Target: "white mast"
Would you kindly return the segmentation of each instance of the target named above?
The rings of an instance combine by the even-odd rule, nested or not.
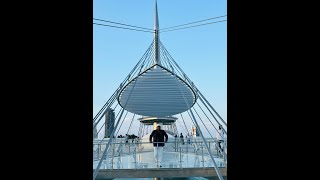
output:
[[[154,64],[160,64],[159,57],[159,44],[158,46],[159,40],[159,24],[158,19],[157,4],[157,0],[155,0],[155,9],[154,26]]]

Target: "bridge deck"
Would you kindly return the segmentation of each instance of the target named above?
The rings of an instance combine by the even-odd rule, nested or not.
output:
[[[218,176],[214,168],[210,167],[206,168],[165,168],[133,169],[112,169],[114,170],[107,169],[103,169],[99,170],[96,180],[100,180],[115,178],[152,178],[157,177],[161,178],[180,177],[214,177]],[[227,175],[227,169],[223,167],[219,168],[222,174],[222,176],[226,177]]]

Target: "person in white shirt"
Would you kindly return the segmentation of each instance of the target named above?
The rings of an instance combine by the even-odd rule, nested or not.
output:
[[[221,125],[219,125],[219,128],[217,133],[216,134],[216,135],[218,146],[221,150],[222,152],[223,150],[221,144],[222,143],[223,143],[224,134],[222,130]],[[220,149],[219,152],[220,154]]]

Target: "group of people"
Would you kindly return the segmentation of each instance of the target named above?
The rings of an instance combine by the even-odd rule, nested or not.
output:
[[[182,133],[180,133],[180,142],[184,145],[185,144],[184,137]],[[186,138],[189,145],[190,143],[190,137],[188,133],[186,136]],[[176,135],[173,137],[177,138],[179,136]]]
[[[149,142],[152,143],[153,143],[154,150],[154,154],[155,162],[157,167],[162,167],[161,163],[162,163],[163,146],[164,148],[166,142],[168,141],[168,137],[167,133],[163,130],[162,131],[161,126],[162,125],[158,124],[155,130],[153,130],[149,137]],[[224,134],[222,130],[221,125],[219,125],[218,133],[216,134],[218,150],[220,154],[222,151],[223,153],[223,149],[221,145],[223,142]],[[184,143],[183,136],[181,132],[180,136],[180,140],[181,138],[183,145]],[[175,138],[177,138],[177,135],[175,135]],[[221,152],[220,151],[221,149]]]

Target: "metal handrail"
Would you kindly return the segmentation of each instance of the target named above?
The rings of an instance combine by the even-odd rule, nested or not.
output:
[[[96,140],[100,142],[93,142],[93,145],[96,145],[106,143],[108,142],[108,139],[104,140]],[[190,141],[190,143],[193,142],[193,143],[198,142],[196,143],[200,142],[204,142],[203,141],[202,139],[198,139],[194,141]],[[219,140],[212,139],[210,139],[205,141],[209,142],[216,142]],[[174,143],[176,142],[172,142],[166,141],[168,142],[151,142],[154,143]],[[150,144],[150,142],[143,142],[139,141],[140,144]],[[119,144],[123,143],[123,141],[121,142],[111,142],[114,144]],[[138,142],[133,142],[133,143],[129,141],[130,142],[125,143],[128,144],[135,144]],[[115,139],[117,140],[116,137]],[[121,139],[123,139],[122,137]],[[225,141],[224,139],[223,141]]]
[[[120,154],[122,150],[125,146],[122,145],[129,145],[129,154],[131,154],[130,151],[130,146],[135,145],[133,146],[138,146],[138,150],[140,154],[142,152],[141,147],[141,145],[147,144],[160,143],[169,144],[173,144],[176,146],[168,146],[171,147],[174,149],[184,148],[188,148],[189,146],[189,145],[201,143],[202,145],[203,141],[199,140],[201,141],[194,142],[190,142],[190,144],[186,143],[183,145],[177,141],[173,142],[140,142],[142,141],[134,142],[130,142],[126,143],[122,142],[111,142],[112,145],[118,145],[117,150],[118,153]],[[215,143],[215,146],[213,147],[217,148],[217,152],[219,149],[221,153],[222,151],[223,153],[224,158],[225,162],[227,158],[226,156],[225,145],[223,146],[223,150],[217,145],[217,141],[213,140],[208,140],[209,144],[212,142]],[[93,145],[98,145],[98,147],[94,152],[94,154],[97,153],[98,149],[100,152],[101,146],[106,145],[107,145],[107,142],[100,142]],[[209,151],[207,152],[212,151],[211,145],[208,150]],[[203,151],[201,151],[202,153],[203,155]],[[189,153],[189,151],[187,151],[188,153]],[[190,154],[191,152],[190,150]],[[176,150],[175,151],[176,153]]]

